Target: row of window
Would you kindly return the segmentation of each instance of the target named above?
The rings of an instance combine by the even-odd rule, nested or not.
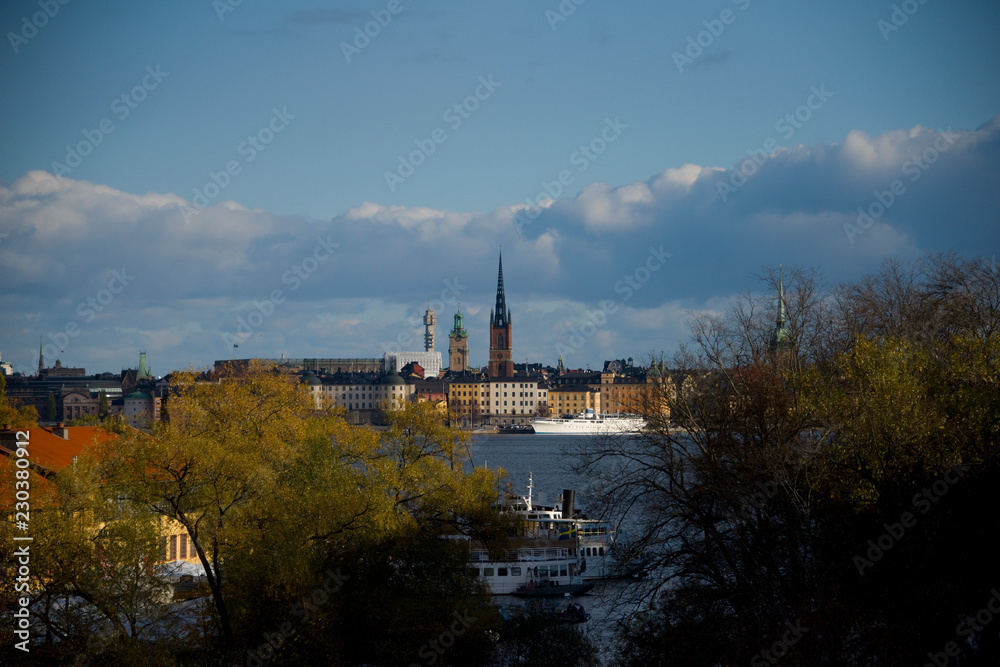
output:
[[[161,552],[168,561],[174,561],[180,559],[185,559],[189,557],[188,540],[188,535],[184,533],[179,535],[171,535],[169,538],[169,551],[168,548],[168,538],[164,536],[159,537],[159,543]],[[192,543],[190,550],[190,557],[195,557],[195,550]]]
[[[503,577],[508,576],[521,576],[522,567],[513,566],[509,568],[505,567],[485,567],[481,570],[476,567],[471,568],[475,571],[476,576],[490,577],[497,576]],[[532,575],[535,577],[556,577],[560,576],[564,577],[568,576],[568,571],[566,563],[561,565],[539,566],[532,568]]]

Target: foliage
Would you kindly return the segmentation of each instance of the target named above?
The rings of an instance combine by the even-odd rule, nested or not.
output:
[[[14,401],[8,398],[6,394],[6,380],[3,374],[0,372],[0,426],[10,424],[12,428],[17,429],[31,428],[37,426],[38,416],[37,410],[33,405],[23,406],[17,406]]]
[[[65,422],[66,426],[97,426],[101,424],[101,420],[97,415],[89,414],[85,414],[79,418]]]
[[[317,413],[309,395],[291,378],[266,367],[230,368],[217,375],[174,374],[169,419],[142,433],[110,418],[103,426],[116,437],[96,445],[52,481],[41,479],[32,488],[34,548],[42,555],[31,562],[38,614],[55,643],[46,653],[51,660],[71,660],[75,654],[105,661],[168,664],[183,658],[227,662],[265,656],[274,664],[416,663],[438,637],[453,631],[443,660],[475,665],[487,660],[498,619],[467,563],[470,537],[490,539],[503,531],[492,508],[498,474],[480,469],[466,472],[468,436],[446,428],[432,406],[419,404],[388,413],[385,431],[349,426],[338,411]],[[182,529],[206,573],[206,597],[192,604],[205,615],[200,624],[179,610],[157,561],[164,556],[158,536]],[[4,555],[3,568],[14,566]]]
[[[746,295],[724,316],[697,316],[693,322],[692,346],[679,351],[667,378],[652,385],[644,410],[652,427],[639,437],[595,441],[581,450],[581,469],[599,478],[608,505],[641,527],[637,543],[644,548],[653,574],[639,590],[643,609],[624,630],[626,664],[696,665],[773,664],[779,657],[789,664],[918,664],[956,638],[956,625],[983,607],[993,586],[989,538],[1000,526],[988,508],[988,489],[1000,480],[996,451],[1000,425],[1000,271],[995,264],[949,256],[933,256],[910,265],[888,260],[880,273],[824,293],[814,270],[785,272],[792,351],[780,354],[767,346],[777,299]],[[996,631],[974,632],[974,643],[958,642],[964,664],[994,664],[1000,654]],[[659,416],[665,403],[677,428]],[[773,271],[762,277],[773,286]]]
[[[99,393],[98,418],[103,421],[111,415],[109,400],[105,391],[101,390]]]

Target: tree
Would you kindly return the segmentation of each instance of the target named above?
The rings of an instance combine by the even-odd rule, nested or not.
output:
[[[192,373],[176,375],[176,392],[171,399],[171,420],[156,424],[149,435],[137,431],[123,437],[105,457],[105,476],[122,500],[158,516],[178,522],[187,533],[203,567],[212,596],[215,619],[224,650],[233,645],[233,630],[225,587],[223,563],[231,552],[252,548],[241,529],[241,510],[278,492],[276,484],[280,471],[300,456],[296,448],[307,430],[303,420],[314,408],[306,395],[291,380],[260,369],[242,370],[235,368],[211,382],[202,382]]]
[[[6,395],[6,380],[3,374],[0,372],[0,425],[5,425],[10,424],[12,428],[19,429],[29,428],[37,426],[38,416],[37,410],[33,405],[23,406],[19,406]]]
[[[272,660],[277,663],[320,660],[348,663],[412,661],[424,643],[455,623],[454,613],[473,620],[453,650],[456,656],[483,646],[494,613],[467,568],[468,542],[462,534],[490,535],[497,477],[484,470],[465,473],[467,437],[443,426],[442,417],[427,403],[385,413],[390,427],[382,432],[347,425],[340,411],[317,413],[309,394],[291,378],[255,364],[248,368],[228,368],[208,378],[176,373],[173,381],[169,421],[154,426],[150,433],[131,431],[101,452],[103,482],[122,504],[182,526],[206,573],[214,627],[206,629],[202,641],[230,658]],[[285,626],[279,642],[273,633]]]
[[[56,399],[53,393],[50,392],[47,399],[46,420],[51,422],[57,420],[57,406]]]
[[[110,416],[110,405],[105,391],[101,390],[99,394],[99,399],[98,416],[102,421]]]
[[[995,444],[1000,434],[1000,342],[996,333],[999,277],[996,265],[935,255],[915,263],[887,261],[880,272],[826,293],[810,271],[784,272],[792,357],[789,364],[768,353],[767,339],[774,326],[775,295],[743,295],[726,315],[694,317],[691,344],[675,354],[668,381],[652,382],[643,411],[651,427],[638,437],[592,440],[579,452],[582,470],[598,480],[608,506],[635,524],[652,573],[640,592],[645,611],[634,616],[624,635],[633,664],[696,665],[773,663],[775,645],[786,662],[797,664],[919,663],[954,637],[956,620],[975,613],[992,585],[988,535],[1000,529],[998,520],[975,510],[999,479]],[[992,664],[1000,653],[996,633],[985,632],[957,649],[969,664]],[[671,428],[659,408],[665,403],[681,429]]]

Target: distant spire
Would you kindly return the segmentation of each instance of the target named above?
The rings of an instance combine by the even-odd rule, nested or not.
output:
[[[44,336],[40,335],[39,360],[38,367],[39,375],[44,368],[45,368],[44,364],[43,345],[43,337]]]
[[[504,327],[510,322],[510,314],[506,305],[503,280],[502,259],[502,252],[499,261],[496,301],[492,317],[493,325],[497,327]]]
[[[788,329],[785,302],[783,290],[783,279],[782,268],[779,264],[779,308],[775,328],[772,335],[769,347],[771,354],[783,353],[791,351],[792,345],[792,339]]]

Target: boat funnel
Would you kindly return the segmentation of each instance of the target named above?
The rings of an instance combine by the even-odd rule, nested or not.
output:
[[[562,519],[572,519],[575,511],[574,505],[575,497],[575,492],[572,490],[564,489],[562,494],[563,498],[562,505]]]

